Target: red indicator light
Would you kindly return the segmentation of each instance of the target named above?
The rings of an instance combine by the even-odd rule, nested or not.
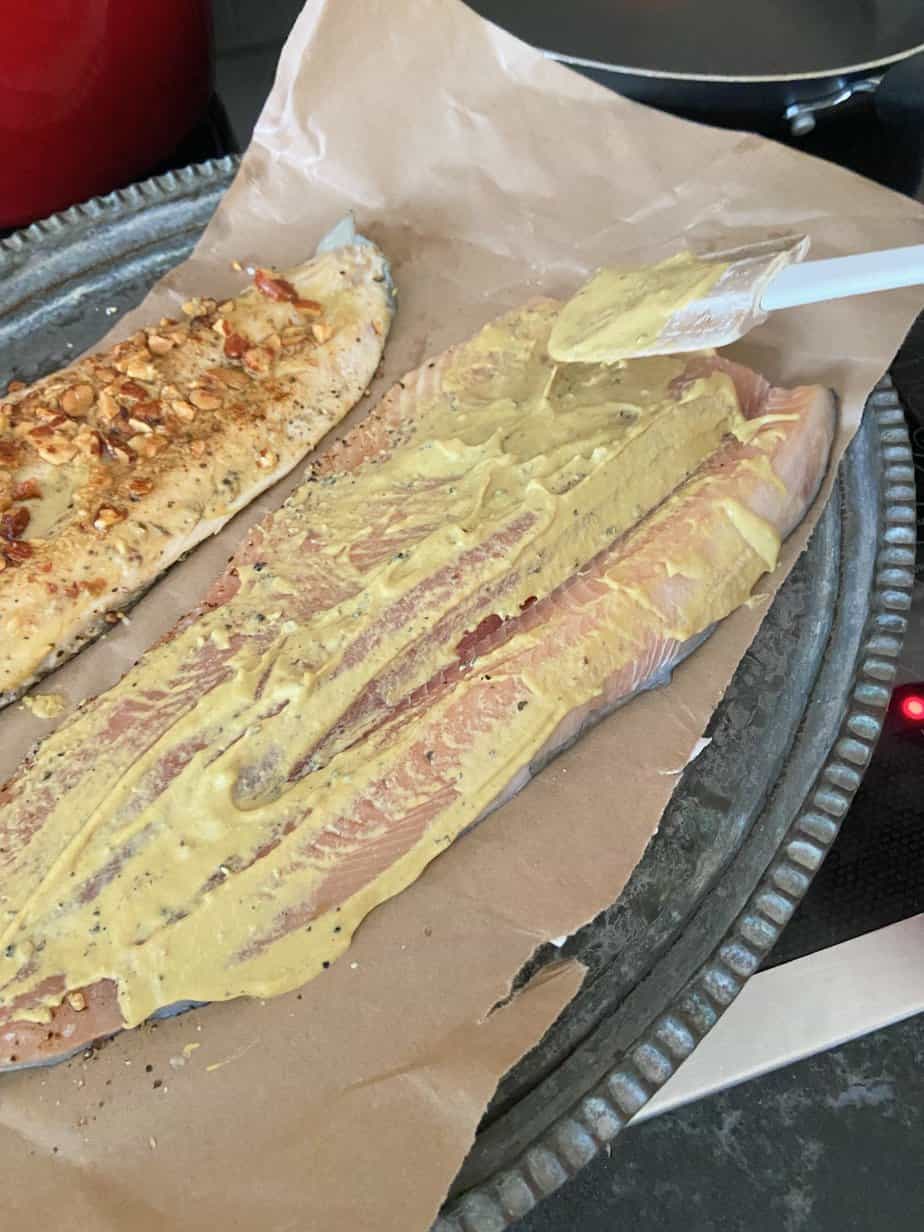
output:
[[[901,704],[901,710],[904,717],[913,722],[924,722],[924,696],[911,694],[903,698]]]

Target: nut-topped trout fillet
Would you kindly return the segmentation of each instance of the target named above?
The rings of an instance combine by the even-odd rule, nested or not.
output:
[[[51,1059],[179,1003],[281,993],[318,974],[343,952],[364,915],[411,882],[435,856],[593,721],[664,675],[775,566],[780,541],[805,514],[825,470],[835,421],[833,398],[818,387],[784,391],[710,353],[609,365],[555,365],[546,348],[558,305],[545,301],[511,314],[400,383],[373,414],[326,455],[282,509],[258,524],[204,604],[114,686],[52,735],[0,794],[0,1061],[13,1066]]]
[[[106,617],[132,601],[165,569],[293,467],[360,398],[378,366],[393,312],[386,262],[380,250],[354,235],[350,242],[282,274],[258,268],[252,286],[224,304],[201,298],[185,304],[183,321],[164,319],[112,348],[9,394],[0,404],[0,703],[6,704],[104,628]]]

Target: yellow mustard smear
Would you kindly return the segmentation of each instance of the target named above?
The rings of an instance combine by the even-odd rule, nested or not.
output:
[[[492,673],[490,653],[470,678],[409,721],[350,727],[349,707],[370,683],[383,681],[385,712],[455,660],[460,629],[439,640],[440,622],[458,605],[469,603],[472,627],[487,614],[516,615],[526,600],[547,595],[668,496],[650,523],[675,518],[677,557],[650,562],[659,576],[711,577],[717,560],[736,564],[698,599],[659,614],[678,641],[691,636],[744,600],[772,557],[772,541],[746,510],[717,506],[706,555],[672,492],[725,437],[745,427],[731,380],[721,372],[690,380],[682,358],[660,357],[616,365],[556,364],[547,351],[558,306],[548,303],[512,314],[458,350],[443,371],[440,391],[426,396],[401,444],[350,473],[332,474],[296,490],[267,533],[267,561],[241,566],[238,594],[147,654],[122,682],[44,741],[12,810],[41,806],[44,822],[28,842],[15,847],[0,883],[0,986],[4,1005],[53,978],[74,990],[111,977],[127,1026],[176,1001],[274,995],[297,987],[338,957],[367,912],[408,885],[437,853],[483,812],[571,711],[592,699],[606,675],[639,654],[654,600],[630,580],[608,584],[616,596],[606,625],[530,659],[538,634],[524,631],[494,656],[522,651],[522,674],[490,687],[521,690],[503,721],[503,741],[458,718],[458,705]],[[365,884],[335,902],[325,879],[343,865],[345,849],[372,851],[437,790],[444,794],[434,822]],[[176,708],[164,731],[142,724],[128,748],[102,736],[119,707],[155,692]],[[189,697],[189,664],[205,653],[226,656],[227,680]],[[61,768],[94,747],[106,747],[74,789],[60,787]],[[338,584],[330,599],[307,612],[306,553],[318,578]],[[41,1020],[64,994],[57,990],[31,1003],[21,1016]],[[182,749],[184,761],[161,792],[157,767]],[[300,924],[255,950],[252,944],[295,918]],[[300,756],[320,743],[324,750],[292,780]],[[449,585],[427,589],[428,581],[449,568]]]
[[[704,260],[685,250],[652,266],[602,268],[564,306],[552,330],[549,345],[550,354],[561,362],[607,362],[648,349],[658,338],[667,323],[675,312],[708,293],[728,267],[727,263]]]

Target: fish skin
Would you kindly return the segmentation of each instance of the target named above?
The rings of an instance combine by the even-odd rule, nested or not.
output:
[[[631,578],[643,567],[666,614],[683,604],[682,581],[658,575],[658,562],[664,558],[666,534],[675,543],[676,523],[666,531],[655,512],[601,554],[592,566],[514,618],[488,628],[483,638],[468,646],[465,658],[441,672],[368,737],[371,749],[381,751],[402,724],[424,724],[440,698],[475,698],[481,716],[498,723],[510,719],[501,697],[478,700],[478,690],[457,688],[487,661],[502,665],[521,634],[542,635],[544,623],[552,620],[545,633],[547,648],[557,646],[563,637],[580,635],[588,612],[604,593],[594,589],[607,571],[628,570]],[[697,362],[720,365],[732,377],[749,418],[768,412],[798,416],[772,426],[773,448],[763,449],[779,479],[756,483],[746,467],[732,465],[761,456],[758,436],[746,444],[733,443],[705,464],[693,481],[700,486],[700,506],[714,514],[719,494],[742,501],[786,536],[803,516],[824,474],[834,427],[834,399],[821,390],[776,391],[755,374],[721,359],[708,357]],[[520,767],[478,814],[482,817],[521,788],[538,767],[579,736],[590,725],[646,687],[663,682],[666,673],[713,625],[712,620],[692,638],[680,642],[654,630],[629,665],[605,675],[595,696],[556,724],[527,767]],[[8,1060],[2,1069],[54,1062],[121,1027],[114,982],[106,981],[83,991],[88,1007],[77,1012],[64,1002],[54,1010],[48,1026],[9,1018],[0,1028],[0,1043]],[[435,814],[427,808],[410,819],[408,830],[417,842]],[[707,516],[686,521],[705,541],[693,545],[708,556],[710,535]],[[118,721],[106,707],[106,694],[96,705],[111,736],[118,738]],[[203,662],[191,688],[198,689],[222,666],[220,653],[217,665]],[[516,705],[524,696],[507,664],[509,704]],[[265,550],[259,527],[243,550],[244,555]],[[228,602],[228,579],[218,584],[208,603]],[[434,782],[433,800],[437,815],[448,787]],[[368,878],[368,853],[358,849],[359,876]],[[0,802],[14,803],[15,779],[0,795]],[[407,771],[417,776],[433,772],[419,763]],[[366,426],[366,440],[375,439],[376,422]],[[716,610],[715,620],[727,614]]]

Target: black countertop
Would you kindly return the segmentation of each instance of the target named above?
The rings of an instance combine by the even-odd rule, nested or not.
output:
[[[845,1230],[919,1232],[924,1225],[924,1016],[917,1017],[626,1130],[612,1146],[521,1223],[522,1232],[613,1232],[617,1229],[656,1229],[661,1232],[841,1232]]]

